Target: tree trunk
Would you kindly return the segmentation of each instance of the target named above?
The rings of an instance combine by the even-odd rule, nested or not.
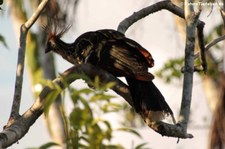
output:
[[[220,78],[221,78],[221,85],[219,91],[220,89],[220,93],[221,91],[220,97],[215,107],[216,107],[214,112],[212,126],[211,133],[210,137],[211,136],[210,144],[209,148],[212,149],[224,149],[225,147],[225,74],[222,74]]]

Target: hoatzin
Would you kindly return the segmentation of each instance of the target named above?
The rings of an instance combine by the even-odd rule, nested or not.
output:
[[[51,51],[55,52],[71,63],[75,65],[85,63],[89,63],[106,71],[110,73],[116,77],[125,77],[128,84],[134,105],[134,109],[144,117],[146,122],[153,122],[162,120],[165,116],[170,114],[173,118],[173,113],[169,106],[166,102],[163,96],[153,82],[154,77],[147,69],[154,66],[154,61],[151,55],[148,51],[135,41],[128,38],[123,34],[117,31],[109,29],[99,30],[91,32],[87,32],[81,35],[72,43],[67,43],[60,39],[67,29],[66,29],[58,33],[55,31],[48,31],[47,47],[45,51],[47,53]]]

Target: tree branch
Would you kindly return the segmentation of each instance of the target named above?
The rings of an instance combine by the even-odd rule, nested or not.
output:
[[[217,43],[222,41],[225,40],[225,35],[222,36],[217,38],[208,43],[205,48],[206,52],[208,50],[213,46],[217,44]]]
[[[171,1],[165,0],[166,1],[161,1],[159,2],[142,9],[140,11],[136,12],[135,12],[130,16],[122,21],[119,25],[117,29],[119,31],[123,33],[133,24],[143,18],[149,15],[150,14],[154,13],[163,9],[167,10],[173,13],[174,14],[178,15],[179,17],[184,18],[184,14],[183,10],[172,3]]]
[[[204,25],[205,25],[203,22],[202,24],[198,24],[197,27],[198,42],[200,50],[200,59],[202,67],[202,69],[199,70],[202,70],[203,68],[204,73],[206,73],[207,69],[206,52],[205,54],[206,51],[204,41]]]
[[[184,14],[184,10],[179,7],[175,5],[169,0],[165,0],[156,3],[145,8],[144,8],[137,12],[135,12],[130,16],[126,18],[122,21],[121,22],[118,27],[117,30],[123,33],[125,33],[128,28],[133,24],[143,18],[149,15],[150,14],[157,12],[164,9],[169,11],[174,14],[184,19],[185,18]],[[197,24],[203,24],[205,23],[198,19],[197,22]]]
[[[163,9],[167,10],[180,17],[185,19],[187,24],[187,38],[185,50],[185,64],[183,88],[182,102],[181,106],[180,117],[180,125],[179,129],[182,129],[182,135],[185,138],[190,138],[193,136],[189,134],[186,134],[187,128],[187,124],[189,119],[192,90],[193,82],[194,62],[194,58],[195,32],[195,28],[197,27],[201,33],[201,26],[203,29],[204,23],[197,18],[200,14],[200,10],[196,15],[195,13],[192,7],[192,6],[187,4],[190,1],[186,1],[186,6],[185,15],[184,14],[184,10],[183,10],[175,5],[170,1],[166,0],[167,1],[161,1],[145,8],[137,12],[136,12],[121,22],[118,27],[117,30],[123,33],[134,23],[150,14],[154,13]],[[163,124],[165,130],[169,130],[171,125],[161,122],[153,125],[158,126],[158,124]],[[154,126],[150,124],[147,125],[152,128],[156,131],[158,132],[158,130],[153,128],[155,127]],[[167,136],[168,136],[172,135],[171,131],[167,131]],[[183,137],[180,136],[180,138],[183,138]],[[161,133],[163,135],[162,130]]]
[[[21,96],[23,79],[24,65],[25,54],[26,48],[26,41],[27,33],[28,31],[35,22],[39,16],[40,14],[47,4],[48,0],[43,0],[38,7],[32,16],[26,23],[21,26],[20,31],[20,46],[18,52],[18,58],[17,65],[16,76],[15,89],[14,94],[12,107],[9,120],[8,123],[12,123],[16,118],[20,117],[19,114],[20,105],[21,101]]]
[[[42,91],[39,96],[36,100],[34,104],[20,117],[16,119],[11,123],[8,123],[0,134],[0,148],[2,147],[4,148],[9,146],[16,142],[26,134],[31,126],[36,120],[43,112],[44,107],[45,99],[50,92],[55,90],[47,86],[42,90]],[[60,76],[56,78],[56,79],[52,81],[63,89],[65,89],[67,86],[78,78],[74,77],[73,78],[74,74],[86,75],[90,77],[93,81],[96,75],[100,77],[102,83],[111,82],[116,82],[116,86],[113,87],[113,90],[117,93],[121,95],[130,105],[132,102],[131,97],[129,93],[128,87],[123,83],[112,75],[102,70],[97,69],[93,66],[89,64],[84,64],[82,65],[74,66],[69,69],[66,71]]]
[[[207,52],[210,48],[214,46],[218,43],[224,40],[225,40],[225,35],[219,37],[215,39],[214,39],[207,44],[205,46],[205,52]],[[196,53],[194,56],[195,60],[196,59],[199,57],[199,53]]]
[[[206,45],[205,46],[205,51],[204,49],[205,52],[209,50],[212,46],[216,45],[217,43],[222,41],[225,40],[225,35],[222,36],[217,38],[213,40]],[[224,26],[225,28],[225,13],[222,8],[220,8],[221,18],[222,16]],[[199,53],[198,53],[196,54],[195,55],[195,59],[199,57]],[[198,25],[197,27],[199,28],[197,29],[201,28],[202,25]],[[202,41],[204,38],[205,37],[202,37]]]
[[[29,30],[39,17],[41,13],[44,9],[46,6],[48,2],[48,0],[42,0],[42,1],[36,9],[32,16],[30,18],[24,25],[27,30]]]
[[[44,107],[45,99],[49,94],[51,92],[55,90],[47,85],[41,92],[38,98],[36,99],[34,104],[20,117],[11,123],[6,126],[4,130],[0,134],[0,149],[1,147],[5,148],[15,143],[27,133],[29,129],[38,118],[43,112]],[[132,99],[129,90],[128,86],[118,79],[109,73],[96,67],[90,64],[83,64],[74,66],[67,70],[62,74],[51,82],[61,87],[62,90],[66,88],[70,84],[78,78],[74,74],[85,75],[89,77],[93,81],[96,76],[99,76],[101,83],[115,82],[117,84],[111,89],[113,90],[122,97],[133,107]],[[186,133],[180,125],[172,125],[161,122],[155,122],[147,125],[157,132],[165,136],[184,138],[192,138],[192,135]],[[145,119],[147,118],[142,118]]]
[[[186,31],[186,37],[185,56],[185,67],[184,72],[183,87],[182,100],[180,114],[179,118],[179,122],[183,127],[183,128],[187,129],[187,125],[189,120],[190,110],[192,95],[193,80],[194,64],[194,57],[195,37],[195,30],[197,25],[197,21],[200,14],[200,11],[196,13],[194,11],[193,5],[189,5],[189,3],[192,3],[192,0],[185,0],[185,11]]]

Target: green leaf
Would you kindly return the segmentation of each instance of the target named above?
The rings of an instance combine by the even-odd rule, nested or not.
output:
[[[44,112],[45,116],[47,116],[51,105],[57,98],[62,91],[61,87],[59,85],[55,84],[49,80],[42,80],[41,82],[44,86],[48,86],[51,91],[50,92],[47,96],[44,101],[45,102],[44,105]]]
[[[6,42],[4,37],[1,35],[0,36],[0,42],[6,47],[4,48],[8,48],[8,46]],[[0,3],[0,5],[1,5],[1,4]]]
[[[93,93],[93,90],[92,90],[88,88],[83,88],[85,89],[81,89],[76,93],[81,94],[88,94]]]
[[[135,135],[140,138],[142,138],[142,137],[136,130],[129,128],[120,128],[116,129],[119,131],[123,131],[131,133]]]
[[[58,97],[60,92],[56,90],[54,90],[50,92],[47,96],[45,100],[44,112],[45,116],[47,116],[51,105],[57,98]]]
[[[143,143],[138,145],[133,149],[145,149],[143,148],[146,144],[147,146],[147,143]]]
[[[59,146],[59,144],[52,142],[48,142],[50,143],[47,143],[39,147],[39,149],[47,149],[54,146]]]
[[[35,147],[36,148],[31,147],[33,148],[25,148],[28,149],[47,149],[54,146],[60,146],[60,145],[54,142],[49,142],[45,144],[44,144],[37,148]]]
[[[108,102],[102,106],[101,109],[105,112],[117,112],[124,107],[122,105],[117,103]]]
[[[110,89],[114,87],[116,83],[114,82],[110,82],[101,86],[99,86],[98,90],[103,91],[107,91],[105,90]]]
[[[108,89],[113,87],[117,84],[114,82],[110,82],[105,85],[106,89]]]
[[[105,145],[104,148],[107,149],[126,149],[124,147],[118,144],[119,145]]]
[[[93,102],[95,102],[101,100],[105,100],[109,101],[109,100],[114,97],[116,96],[108,95],[101,93],[97,94],[97,92],[95,95],[91,97],[90,101]]]
[[[94,82],[94,87],[98,89],[100,86],[100,80],[99,76],[96,76]]]
[[[156,75],[164,80],[165,82],[170,83],[171,81],[176,79],[179,80],[182,78],[183,74],[182,75],[181,70],[184,65],[184,58],[182,57],[178,58],[171,59],[165,63],[163,67],[159,70],[156,73]]]

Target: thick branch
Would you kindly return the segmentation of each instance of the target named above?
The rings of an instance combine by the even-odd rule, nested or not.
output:
[[[184,74],[183,87],[182,100],[180,114],[179,122],[185,129],[186,130],[189,119],[191,102],[192,96],[193,79],[194,65],[194,57],[195,37],[195,32],[197,24],[197,21],[200,14],[200,12],[196,13],[195,14],[194,9],[192,5],[188,5],[188,3],[193,2],[190,0],[185,0],[185,10],[186,30],[186,37],[185,56],[185,67]]]
[[[143,18],[151,14],[164,9],[169,11],[174,14],[184,19],[185,18],[184,14],[184,10],[179,7],[175,5],[169,0],[164,0],[166,1],[161,1],[145,8],[144,8],[137,12],[135,12],[130,16],[123,20],[119,25],[117,29],[119,31],[123,33],[125,33],[128,28],[133,24]],[[202,24],[203,22],[199,20],[197,20],[197,24]]]
[[[197,19],[200,13],[196,14],[195,13],[191,5],[190,6],[186,4],[186,8],[185,15],[184,14],[184,10],[183,10],[175,5],[170,1],[161,1],[143,9],[137,12],[136,12],[121,22],[118,27],[117,30],[123,33],[134,23],[152,13],[165,9],[180,17],[185,19],[187,23],[187,38],[185,52],[185,64],[183,88],[183,93],[181,109],[180,116],[180,123],[182,127],[179,128],[175,126],[171,128],[178,128],[172,130],[181,132],[183,137],[180,136],[180,138],[190,138],[193,136],[191,135],[186,133],[188,120],[189,118],[191,100],[192,92],[193,81],[194,61],[194,56],[195,34],[195,29],[198,24],[198,28],[201,29],[199,27],[204,26],[204,22],[203,22]],[[148,124],[148,126],[155,130],[163,135],[163,130],[169,130],[171,125],[170,125],[160,122],[161,123]],[[164,129],[161,129],[161,131],[158,131],[154,126],[158,128],[163,128],[158,126],[162,124],[163,124]],[[173,136],[173,132],[172,134],[171,131],[167,131],[166,135],[169,136]],[[177,137],[179,137],[178,134]],[[191,9],[188,8],[190,7]]]
[[[17,119],[12,123],[7,125],[4,130],[0,133],[0,148],[3,147],[7,147],[18,141],[21,138],[27,133],[29,129],[37,119],[43,112],[44,107],[45,99],[51,91],[55,90],[49,87],[47,85],[41,92],[39,96],[36,100],[34,104],[19,118]],[[70,84],[77,79],[80,79],[78,78],[74,74],[86,75],[86,76],[90,77],[90,79],[94,80],[95,76],[99,76],[101,83],[115,82],[117,84],[111,89],[113,90],[122,97],[132,106],[133,106],[132,99],[127,85],[107,72],[98,68],[98,69],[90,64],[82,64],[80,65],[74,66],[64,72],[60,77],[59,77],[52,81],[59,86],[63,89],[64,89]],[[150,127],[157,132],[163,135],[163,136],[167,136],[183,138],[190,138],[193,136],[186,133],[179,125],[172,125],[161,122],[154,122],[156,123],[146,124]]]
[[[18,52],[18,57],[16,74],[16,78],[14,95],[12,107],[10,115],[9,122],[7,123],[10,123],[15,119],[19,117],[19,112],[21,100],[22,85],[23,81],[24,63],[26,47],[26,41],[27,33],[30,28],[35,22],[39,16],[42,11],[45,7],[48,1],[49,0],[43,0],[38,7],[32,16],[26,23],[21,26],[20,33],[20,46]]]
[[[133,24],[143,18],[149,15],[150,14],[154,13],[163,9],[169,10],[171,12],[183,18],[184,18],[184,15],[183,10],[175,5],[170,1],[166,0],[167,1],[161,1],[145,8],[144,8],[137,12],[135,12],[130,16],[122,21],[119,25],[117,29],[119,31],[123,33],[125,33],[128,28]]]
[[[11,145],[16,142],[26,134],[31,126],[36,120],[43,112],[44,104],[44,100],[47,96],[53,89],[49,88],[51,87],[46,86],[42,91],[39,96],[29,110],[28,110],[20,117],[11,123],[6,126],[4,130],[0,133],[0,148],[3,147],[7,147]],[[91,65],[89,64],[84,64],[82,65],[74,66],[63,73],[60,77],[57,78],[52,82],[58,85],[63,89],[65,89],[68,85],[74,81],[80,78],[74,77],[73,78],[74,74],[86,75],[93,79],[94,79],[96,75],[100,77],[100,78],[103,83],[110,82],[116,82],[116,84],[113,89],[114,91],[122,96],[130,105],[132,102],[131,97],[129,93],[128,87],[123,83],[112,75]]]
[[[15,118],[19,116],[19,111],[21,99],[22,85],[23,81],[24,63],[25,52],[26,46],[26,42],[27,30],[23,28],[25,27],[22,25],[20,29],[20,46],[18,52],[18,59],[17,64],[16,77],[15,88],[13,100],[12,108],[11,110],[9,122]]]

